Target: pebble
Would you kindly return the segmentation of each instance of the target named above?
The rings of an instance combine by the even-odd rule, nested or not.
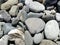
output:
[[[17,5],[13,5],[15,6],[12,6],[9,12],[11,16],[16,16],[18,13],[19,7]]]
[[[18,3],[18,0],[8,0],[8,1],[2,4],[1,3],[1,8],[2,10],[6,10],[10,9],[11,6]]]
[[[24,11],[29,12],[29,7],[27,6],[23,6],[23,10],[26,10]]]
[[[38,18],[28,18],[25,22],[25,23],[27,26],[31,34],[33,34],[38,33],[44,29],[45,25],[45,23],[42,19]]]
[[[59,21],[60,21],[60,13],[56,13],[56,20]]]
[[[9,23],[5,23],[2,28],[2,29],[4,32],[4,34],[6,34],[13,29],[16,29]]]
[[[7,45],[8,43],[8,39],[9,41],[10,37],[11,36],[5,35],[0,39],[0,45]]]
[[[29,6],[30,10],[35,12],[44,11],[45,10],[45,6],[42,4],[36,1],[32,2],[29,4]]]
[[[19,21],[20,20],[16,17],[17,18],[11,18],[12,22],[12,25],[16,25]]]
[[[12,29],[9,33],[8,31],[8,35],[12,35],[12,38],[14,34],[15,37],[13,38],[18,37],[22,39],[25,40],[24,33],[20,30],[16,29]]]
[[[44,31],[45,33],[46,38],[49,39],[54,40],[58,38],[59,30],[59,26],[57,21],[55,20],[51,20],[46,23]]]
[[[50,40],[42,40],[40,44],[41,45],[57,45],[57,44]]]
[[[26,6],[30,5],[31,2],[33,2],[33,0],[25,0],[25,5],[28,5]]]
[[[20,20],[24,22],[26,20],[27,16],[27,12],[23,10],[20,10],[17,16],[19,19]]]
[[[33,45],[33,38],[30,34],[29,31],[25,31],[25,44],[28,45]]]
[[[40,34],[35,34],[34,39],[33,39],[35,44],[39,44],[43,39],[44,38],[42,33],[38,33]]]
[[[23,7],[23,3],[19,3],[16,5],[20,8]]]
[[[11,17],[8,13],[9,12],[4,11],[6,10],[1,10],[0,13],[0,19],[3,20],[8,21],[6,22],[10,21]]]
[[[39,13],[29,12],[27,15],[28,18],[34,17],[38,18],[43,16],[45,14],[43,13]]]

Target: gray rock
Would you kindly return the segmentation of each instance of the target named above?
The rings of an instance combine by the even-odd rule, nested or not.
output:
[[[27,16],[27,12],[23,10],[20,10],[17,16],[19,19],[19,20],[24,21],[26,20]]]
[[[40,34],[35,34],[34,38],[34,42],[35,44],[39,44],[43,39],[43,37],[44,39],[43,34],[39,33]]]
[[[6,35],[4,36],[0,39],[0,45],[8,45],[8,41],[10,38],[10,36]]]
[[[25,31],[25,41],[26,45],[33,45],[33,39],[28,31]]]
[[[11,16],[16,16],[18,13],[19,7],[17,5],[13,5],[15,6],[12,6],[9,12]]]
[[[32,2],[28,5],[31,11],[37,12],[42,11],[46,10],[45,9],[44,5],[36,1]]]
[[[14,25],[18,23],[19,19],[17,17],[15,18],[10,19],[12,20],[12,25]]]
[[[46,38],[49,39],[54,40],[58,38],[59,30],[59,26],[57,21],[55,20],[51,20],[47,22],[45,26],[45,30],[44,30]]]
[[[16,29],[9,23],[7,23],[3,25],[2,29],[4,32],[4,34],[6,34],[13,29]]]
[[[57,44],[50,40],[42,40],[40,44],[38,45],[57,45]]]
[[[59,21],[60,21],[60,13],[56,13],[56,20]]]
[[[33,34],[38,33],[44,29],[45,25],[45,23],[42,19],[38,18],[28,18],[25,22],[25,23],[27,26],[31,34]]]
[[[45,14],[43,13],[36,13],[30,12],[27,14],[27,18],[36,17],[41,17]]]
[[[24,10],[27,12],[29,12],[29,7],[28,6],[24,6],[23,9]]]
[[[0,19],[3,20],[8,21],[6,22],[10,21],[11,17],[5,10],[1,10],[0,13]]]

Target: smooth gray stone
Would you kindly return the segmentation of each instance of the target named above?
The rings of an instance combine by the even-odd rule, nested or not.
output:
[[[28,45],[33,45],[33,39],[29,32],[30,31],[25,31],[25,44]]]
[[[4,32],[4,34],[6,34],[13,29],[16,29],[9,23],[7,23],[3,25],[2,29]]]

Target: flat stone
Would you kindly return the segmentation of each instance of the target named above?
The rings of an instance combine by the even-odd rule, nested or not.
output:
[[[39,44],[43,39],[44,38],[42,33],[38,33],[40,34],[35,34],[34,38],[34,42],[35,44]]]
[[[56,20],[59,21],[60,21],[60,13],[56,13]]]
[[[45,33],[46,38],[49,39],[54,40],[58,38],[59,30],[59,26],[57,21],[55,20],[51,20],[46,23],[44,31]]]
[[[12,6],[9,12],[11,16],[16,16],[18,13],[19,7],[17,5],[13,5],[15,6]]]
[[[4,34],[6,34],[13,29],[16,29],[9,23],[5,23],[2,28],[2,29],[4,32]]]
[[[33,45],[33,39],[29,32],[30,31],[25,31],[25,44],[28,45]]]
[[[45,14],[43,13],[36,13],[30,12],[27,14],[27,18],[36,17],[38,18],[43,16]]]
[[[50,40],[42,40],[40,44],[38,45],[57,45],[57,44]]]
[[[20,10],[17,17],[20,19],[18,20],[25,21],[27,17],[27,12],[23,10]]]
[[[8,21],[6,22],[10,21],[11,17],[5,10],[1,10],[0,13],[0,19],[3,20]]]
[[[25,23],[27,26],[31,34],[33,34],[38,33],[44,29],[45,25],[45,23],[42,19],[38,18],[28,18],[25,22]]]
[[[36,1],[32,2],[28,5],[31,11],[37,12],[42,11],[46,10],[45,9],[44,5]]]

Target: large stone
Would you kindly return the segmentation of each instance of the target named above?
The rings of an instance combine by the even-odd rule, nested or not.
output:
[[[56,20],[59,21],[60,21],[60,13],[56,13]]]
[[[45,9],[44,5],[36,1],[32,2],[28,5],[30,9],[31,10],[35,12],[44,11]]]
[[[10,21],[11,17],[5,10],[1,10],[0,13],[0,19],[3,20],[8,21],[6,22]]]
[[[42,40],[40,44],[38,45],[57,45],[57,44],[50,40]]]
[[[39,33],[40,34],[35,34],[34,38],[34,42],[35,44],[39,44],[43,39],[43,37],[44,39],[43,34]]]
[[[13,29],[16,29],[9,23],[5,23],[2,28],[2,29],[4,32],[4,34],[6,34]]]
[[[23,10],[20,10],[17,17],[20,19],[18,20],[25,21],[27,17],[27,12]]]
[[[20,8],[16,5],[15,5],[13,6],[12,6],[9,12],[11,16],[16,16],[18,13],[18,9]]]
[[[44,29],[45,25],[45,23],[42,19],[38,18],[28,18],[25,22],[31,34],[33,34],[38,33]]]
[[[59,30],[59,26],[57,21],[55,20],[51,20],[47,22],[45,26],[45,30],[43,31],[45,31],[45,35],[47,39],[49,39],[54,40],[58,38]]]
[[[33,37],[31,37],[30,33],[27,31],[25,31],[25,44],[28,45],[33,45]]]

